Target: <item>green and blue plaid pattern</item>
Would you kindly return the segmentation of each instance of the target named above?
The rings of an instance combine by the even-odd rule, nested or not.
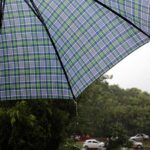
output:
[[[129,20],[144,31],[149,34],[150,34],[150,0],[98,0],[101,2],[105,4],[123,16]]]
[[[132,52],[149,41],[149,38],[131,25],[107,9],[92,0],[36,0],[35,2],[43,17],[51,34],[64,66],[75,96],[77,97],[82,91],[96,79]],[[54,48],[42,24],[25,2],[22,0],[6,0],[5,12],[2,31],[0,35],[0,99],[3,100],[28,99],[48,98],[55,99],[72,99],[73,97],[69,87],[65,76],[59,61],[55,53]],[[145,32],[150,33],[149,21],[150,15],[149,11],[150,6],[149,2],[142,5],[139,4],[138,9],[134,0],[130,0],[132,3],[131,9],[142,10],[142,17],[137,19],[140,21],[140,26]],[[109,0],[115,3],[115,2],[120,6],[119,10],[121,9],[123,0]],[[137,11],[131,17],[136,18]],[[128,5],[124,8],[128,9]]]

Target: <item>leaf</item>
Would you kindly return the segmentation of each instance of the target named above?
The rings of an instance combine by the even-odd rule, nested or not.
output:
[[[12,117],[11,120],[11,125],[13,126],[16,121],[15,117]]]

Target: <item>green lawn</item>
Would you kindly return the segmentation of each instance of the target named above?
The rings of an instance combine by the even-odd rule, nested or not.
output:
[[[82,148],[83,144],[83,142],[77,142],[74,144],[80,148]]]
[[[149,147],[150,149],[150,140],[147,140],[142,143],[144,143],[144,147]]]

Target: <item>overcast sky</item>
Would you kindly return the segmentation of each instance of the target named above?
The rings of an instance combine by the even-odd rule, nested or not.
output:
[[[150,43],[147,44],[134,52],[127,57],[105,74],[109,75],[113,75],[113,79],[109,80],[108,80],[110,84],[117,84],[122,88],[130,88],[135,87],[141,89],[142,91],[146,91],[150,93]]]

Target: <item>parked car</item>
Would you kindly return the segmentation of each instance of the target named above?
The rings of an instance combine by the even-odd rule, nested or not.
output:
[[[142,142],[138,142],[135,140],[130,140],[132,147],[136,148],[137,149],[143,149],[143,143]]]
[[[143,134],[138,134],[134,136],[130,137],[129,141],[130,140],[133,140],[140,141],[149,139],[149,136],[145,134],[141,133]]]
[[[83,147],[87,150],[90,148],[98,148],[96,149],[101,150],[105,145],[105,143],[104,142],[100,142],[95,139],[88,139],[90,140],[86,140],[83,144]]]
[[[149,135],[147,135],[143,133],[141,134],[143,137],[143,139],[148,140],[149,139]]]

